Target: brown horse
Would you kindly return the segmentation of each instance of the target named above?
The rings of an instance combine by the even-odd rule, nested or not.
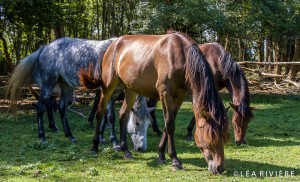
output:
[[[169,156],[172,160],[172,165],[175,170],[182,169],[182,165],[177,156],[174,139],[175,123],[175,119],[178,111],[189,90],[191,89],[193,101],[193,109],[196,119],[197,129],[195,133],[195,140],[198,146],[203,153],[205,158],[208,163],[208,170],[215,174],[224,172],[224,143],[229,140],[229,132],[228,121],[225,108],[219,97],[215,87],[211,70],[198,46],[189,37],[177,32],[164,35],[129,35],[123,36],[111,44],[104,56],[102,64],[102,70],[93,70],[92,65],[88,71],[81,70],[80,76],[82,84],[89,89],[101,86],[102,90],[97,115],[97,124],[93,142],[92,151],[98,151],[99,137],[99,128],[108,100],[119,82],[123,84],[125,89],[125,99],[119,113],[120,123],[120,139],[121,149],[125,154],[125,159],[132,159],[132,155],[128,149],[126,135],[126,129],[130,110],[134,103],[137,94],[152,98],[159,98],[162,104],[165,124],[165,128],[159,146],[159,156],[158,163],[165,163],[165,148],[168,140],[168,152]]]
[[[252,110],[256,109],[250,106],[250,96],[247,81],[243,72],[239,65],[235,62],[231,56],[220,44],[216,43],[208,43],[199,45],[200,50],[202,51],[208,62],[213,73],[216,86],[219,91],[225,87],[226,87],[232,97],[232,102],[234,103],[229,103],[234,110],[232,120],[232,124],[234,129],[235,143],[238,145],[246,143],[245,137],[247,128],[250,121],[253,117]],[[195,124],[194,117],[188,127],[188,137],[192,137],[192,131]]]

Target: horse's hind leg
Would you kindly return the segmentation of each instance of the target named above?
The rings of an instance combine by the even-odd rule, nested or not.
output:
[[[158,136],[161,136],[162,134],[162,133],[159,128],[158,125],[156,117],[155,110],[151,111],[150,113],[152,120],[152,125],[153,131],[157,133]],[[151,107],[156,107],[157,105],[158,100],[156,99],[151,99],[153,98],[149,99],[147,106],[150,108]]]
[[[41,140],[43,144],[47,143],[46,137],[45,136],[44,125],[44,121],[43,117],[45,108],[49,102],[50,96],[51,93],[55,86],[55,84],[49,83],[43,85],[48,85],[46,86],[42,86],[41,90],[41,94],[38,101],[36,105],[37,116],[38,126],[38,136]]]
[[[66,115],[67,114],[68,102],[70,98],[70,94],[71,96],[73,93],[73,89],[71,87],[67,86],[63,86],[62,88],[61,86],[61,94],[59,106],[59,110],[60,116],[62,123],[65,134],[65,136],[69,138],[71,142],[75,142],[76,140],[73,136],[70,129],[68,121]]]
[[[56,109],[57,100],[56,99],[54,96],[50,96],[49,103],[48,101],[47,108],[47,113],[48,117],[49,127],[52,131],[53,132],[57,132],[58,130],[58,129],[55,124],[53,115],[53,111],[57,110]]]

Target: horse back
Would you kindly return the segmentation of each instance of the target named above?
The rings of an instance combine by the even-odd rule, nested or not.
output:
[[[185,61],[182,42],[171,35],[127,35],[121,37],[111,45],[105,54],[102,66],[103,70],[110,70],[116,74],[127,87],[141,95],[154,98],[158,96],[157,90],[157,86],[164,82],[172,83],[172,81],[167,79],[172,79],[181,82],[180,86],[185,85],[185,79],[183,69]],[[178,87],[177,83],[169,86]],[[108,74],[103,72],[102,74]]]

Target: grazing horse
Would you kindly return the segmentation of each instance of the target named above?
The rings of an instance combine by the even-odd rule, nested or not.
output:
[[[22,60],[15,68],[11,77],[8,82],[7,96],[9,96],[11,101],[15,102],[19,97],[22,86],[27,86],[33,83],[37,83],[41,88],[41,93],[38,101],[36,105],[38,128],[38,135],[41,139],[43,144],[47,142],[44,131],[43,116],[45,108],[51,108],[47,107],[53,98],[51,98],[51,94],[56,85],[60,87],[61,91],[59,107],[59,111],[65,134],[72,142],[76,141],[71,132],[66,115],[69,100],[73,93],[74,88],[79,85],[79,79],[77,74],[81,68],[86,68],[90,64],[94,64],[96,67],[98,62],[101,66],[101,61],[106,50],[109,46],[116,38],[103,41],[98,41],[70,38],[61,38],[50,43],[42,47]],[[54,131],[57,131],[53,118],[50,113],[49,127]]]
[[[222,46],[217,43],[207,43],[199,45],[200,50],[202,51],[207,60],[212,71],[214,76],[214,80],[218,90],[220,90],[226,87],[232,97],[232,102],[234,103],[229,103],[234,110],[232,119],[232,123],[234,131],[235,141],[236,144],[239,145],[246,143],[245,137],[247,128],[250,121],[253,117],[252,110],[256,109],[250,106],[250,96],[247,81],[239,65],[235,62],[231,56]],[[189,140],[193,140],[193,129],[195,126],[195,117],[193,117],[190,123],[187,128],[188,132],[187,137]],[[156,107],[157,99],[150,99],[148,103],[148,107]],[[152,126],[157,126],[156,120],[152,116],[153,122]],[[153,127],[153,130],[159,131],[159,128]],[[141,119],[138,124],[143,124]],[[146,140],[148,139],[145,137],[143,138]]]
[[[195,134],[195,139],[198,147],[202,151],[207,162],[209,171],[215,174],[224,172],[224,143],[229,140],[229,128],[227,116],[225,108],[218,95],[214,82],[212,73],[206,60],[199,48],[191,39],[180,33],[176,32],[164,35],[126,35],[121,37],[110,45],[103,58],[102,65],[101,74],[96,74],[101,70],[97,66],[95,71],[91,65],[88,70],[81,69],[80,75],[80,79],[82,83],[86,88],[93,89],[101,86],[102,90],[96,116],[97,120],[97,124],[93,142],[92,151],[98,152],[100,126],[101,120],[105,112],[106,105],[113,92],[119,83],[123,83],[125,90],[125,98],[119,113],[120,131],[120,146],[125,155],[125,159],[133,159],[132,155],[128,149],[126,131],[129,113],[134,103],[137,94],[152,98],[159,98],[162,105],[164,115],[165,127],[159,146],[159,156],[158,163],[165,163],[165,149],[168,141],[168,152],[169,156],[172,160],[172,165],[174,170],[182,169],[182,165],[177,156],[174,139],[175,123],[175,118],[180,107],[189,90],[191,89],[193,101],[193,110],[196,118],[197,128]]]
[[[239,65],[234,61],[230,53],[227,52],[220,44],[216,43],[208,43],[199,45],[199,47],[203,53],[207,60],[213,73],[216,86],[218,90],[222,90],[225,86],[232,98],[232,103],[229,104],[234,110],[232,118],[232,125],[234,130],[235,142],[238,145],[245,144],[246,142],[245,137],[247,128],[250,121],[253,117],[252,111],[256,108],[250,107],[250,96],[247,81],[243,72]],[[192,139],[192,132],[195,125],[195,117],[193,117],[187,129],[188,131],[187,137]]]
[[[134,145],[134,150],[137,151],[146,151],[147,147],[147,130],[150,124],[152,119],[150,114],[154,109],[155,111],[155,107],[149,108],[147,106],[147,98],[142,96],[138,96],[136,101],[130,113],[127,128],[127,130],[130,135]]]

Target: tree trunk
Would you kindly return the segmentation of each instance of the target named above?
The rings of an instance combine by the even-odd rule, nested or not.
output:
[[[293,62],[299,62],[300,60],[300,37],[297,37],[295,41],[295,46],[294,55]],[[300,70],[300,66],[292,66],[291,69],[289,77],[290,80],[294,81],[296,78],[297,74]]]
[[[243,57],[242,54],[242,44],[240,39],[236,40],[238,41],[238,60],[239,62],[243,61],[242,58]]]
[[[55,25],[55,29],[54,27],[53,31],[54,29],[55,39],[59,39],[60,38],[65,37],[64,24],[62,20],[58,20]],[[64,0],[57,0],[56,2],[60,3],[64,3]]]
[[[9,68],[10,70],[13,66],[12,60],[9,52],[6,39],[4,37],[3,32],[0,32],[0,38],[2,42],[3,47],[3,51],[5,55],[5,58],[7,59],[5,59],[10,68]]]
[[[229,53],[230,52],[229,49],[229,33],[226,33],[225,42],[225,46],[224,44],[225,51],[226,49]]]

